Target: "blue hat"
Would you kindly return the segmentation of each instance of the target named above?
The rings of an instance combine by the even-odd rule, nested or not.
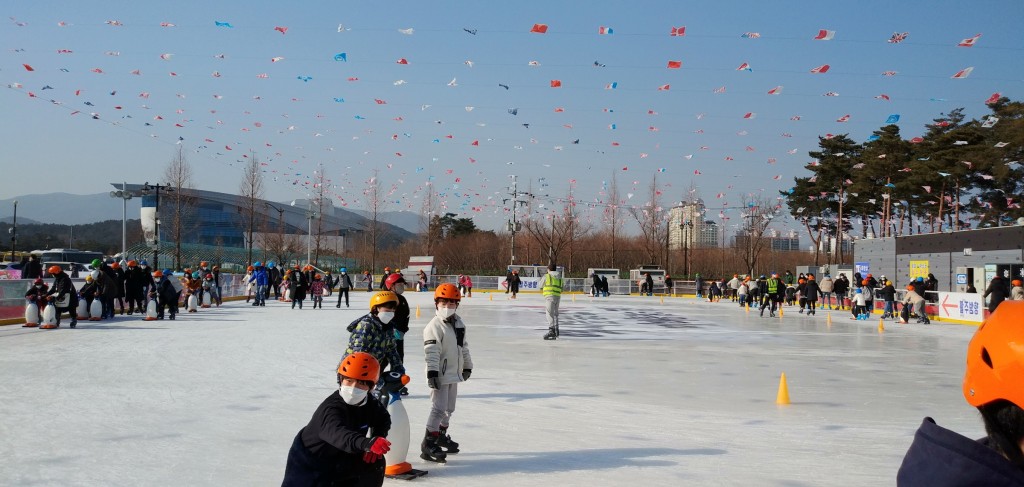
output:
[[[923,282],[923,277],[917,277],[916,280],[918,282]]]
[[[169,276],[173,275],[173,271],[169,268],[165,269],[163,271],[164,276]]]
[[[347,268],[345,267],[341,267],[340,270],[340,272],[347,272]]]
[[[273,268],[275,267],[275,263],[273,261],[269,261],[271,262],[268,262],[268,267]]]
[[[148,263],[146,259],[142,259],[139,263],[142,266],[148,266]]]
[[[253,263],[254,268],[255,267],[261,267],[263,264],[259,261],[257,261]]]
[[[857,288],[855,292],[858,293],[858,294],[863,292],[862,289],[863,288]]]

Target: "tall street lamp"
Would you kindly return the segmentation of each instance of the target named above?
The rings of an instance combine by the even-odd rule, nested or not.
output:
[[[279,250],[283,251],[284,242],[283,239],[283,215],[284,209],[280,208],[275,205],[268,202],[264,202],[265,207],[270,207],[277,211],[279,215],[278,222],[278,237],[277,242],[280,247]]]
[[[118,191],[111,191],[109,195],[113,198],[119,198],[123,200],[122,223],[122,249],[121,258],[126,260],[126,211],[127,201],[133,198],[134,194],[127,190],[127,186],[126,182],[122,182],[122,189]]]
[[[313,209],[312,205],[312,201],[309,201],[309,205],[307,209],[307,213],[306,217],[308,221],[307,244],[307,259],[306,263],[309,264],[312,262],[312,241],[311,237],[312,233],[312,220],[317,217],[317,213]],[[296,201],[292,201],[291,205],[296,207]]]
[[[689,279],[690,269],[690,265],[688,249],[689,249],[690,233],[694,224],[687,219],[680,224],[681,229],[683,232],[684,265],[684,273]]]
[[[160,230],[160,192],[162,188],[165,192],[174,191],[167,185],[159,185],[161,184],[151,185],[147,181],[143,186],[142,190],[143,194],[147,194],[151,191],[155,191],[155,241],[153,245],[153,269],[159,269],[159,264],[158,260],[159,256]]]

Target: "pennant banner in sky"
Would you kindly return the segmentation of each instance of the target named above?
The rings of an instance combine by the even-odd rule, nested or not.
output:
[[[818,33],[814,38],[816,40],[832,40],[835,35],[835,31],[821,29]]]

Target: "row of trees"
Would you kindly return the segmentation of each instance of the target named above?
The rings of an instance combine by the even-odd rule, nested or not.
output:
[[[792,215],[804,225],[815,248],[822,239],[843,237],[859,228],[860,236],[894,236],[1006,225],[1024,216],[1020,201],[1024,195],[1024,167],[1020,162],[1024,156],[1024,104],[1003,97],[988,105],[991,113],[981,119],[966,120],[962,107],[934,119],[923,136],[904,140],[897,125],[887,125],[877,130],[868,142],[858,143],[843,135],[819,138],[819,150],[809,153],[813,160],[805,167],[811,175],[796,178],[792,190],[782,192]]]

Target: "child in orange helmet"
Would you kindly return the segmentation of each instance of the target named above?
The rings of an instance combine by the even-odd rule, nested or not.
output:
[[[1024,319],[1024,302],[1008,301],[1001,304],[976,331],[967,348],[966,370],[961,391],[967,402],[979,410],[987,434],[984,438],[974,441],[937,425],[933,419],[926,417],[918,430],[897,474],[897,486],[976,485],[1024,485],[1024,391],[1020,371],[1024,369],[1024,329],[1020,326]]]
[[[459,446],[447,433],[452,413],[454,412],[459,383],[469,379],[473,367],[464,323],[456,312],[461,300],[461,293],[455,285],[450,283],[442,283],[435,290],[435,315],[426,326],[423,333],[427,383],[430,388],[431,407],[426,426],[426,432],[421,447],[421,459],[445,464],[447,454],[459,453]]]
[[[338,388],[320,404],[307,424],[296,435],[288,454],[283,486],[339,485],[379,486],[383,484],[386,463],[383,457],[390,449],[390,442],[386,439],[391,427],[390,415],[382,404],[369,395],[380,373],[380,363],[369,353],[355,352],[343,358],[337,369]]]

